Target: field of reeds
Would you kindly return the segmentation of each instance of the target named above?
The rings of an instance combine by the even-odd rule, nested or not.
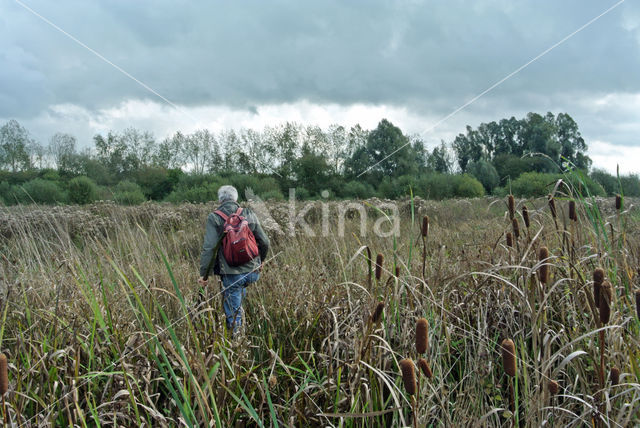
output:
[[[352,212],[344,222],[345,236],[337,235],[340,201],[309,209],[306,218],[316,236],[301,231],[291,236],[286,226],[288,203],[266,204],[275,222],[264,224],[273,245],[259,282],[248,289],[245,334],[231,339],[225,332],[219,285],[215,280],[202,290],[196,281],[205,220],[216,205],[182,205],[146,204],[132,208],[103,203],[82,207],[0,207],[0,348],[7,358],[8,383],[4,386],[2,360],[0,366],[1,418],[13,426],[447,426],[633,426],[640,423],[640,294],[638,290],[640,235],[638,212],[629,199],[585,199],[560,185],[551,200],[483,199],[435,202],[415,199],[399,202],[401,219],[399,236],[379,237],[372,230],[388,221],[376,200],[368,201],[366,234],[361,234],[359,216]],[[321,233],[324,209],[328,210],[328,236]]]

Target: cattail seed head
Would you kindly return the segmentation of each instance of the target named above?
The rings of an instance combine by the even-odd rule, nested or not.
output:
[[[399,363],[402,375],[404,386],[407,393],[411,395],[415,395],[417,388],[416,378],[414,364],[411,359],[402,359]]]
[[[611,306],[613,296],[613,292],[612,287],[609,281],[604,281],[601,286],[599,308],[600,320],[603,325],[605,325],[609,322],[610,318]]]
[[[375,272],[375,276],[376,280],[380,280],[382,275],[382,269],[384,258],[383,254],[378,254],[376,258]]]
[[[552,217],[555,219],[557,215],[555,201],[552,195],[548,195],[548,203],[551,213]]]
[[[421,235],[426,238],[428,236],[429,224],[429,218],[426,214],[423,218],[422,226],[421,231]]]
[[[268,383],[270,388],[272,389],[276,387],[278,382],[277,378],[275,375],[271,375],[269,378]]]
[[[371,316],[372,323],[376,324],[380,322],[384,310],[384,306],[385,306],[383,301],[379,301],[374,311]]]
[[[516,240],[517,239],[518,239],[520,235],[520,232],[518,220],[515,218],[512,219],[512,224],[513,234]]]
[[[416,350],[418,354],[423,354],[427,351],[428,345],[428,321],[424,318],[419,318],[416,323],[416,335],[415,340]]]
[[[573,201],[569,201],[569,216],[570,220],[577,221],[576,203],[572,200]]]
[[[622,206],[622,199],[621,195],[617,194],[615,197],[615,206],[616,210],[621,210]]]
[[[610,379],[611,383],[613,386],[618,385],[620,376],[620,371],[617,367],[613,367],[610,371]]]
[[[9,385],[8,378],[8,363],[6,355],[3,352],[0,356],[0,396],[3,396],[8,390]]]
[[[538,272],[540,282],[547,285],[549,278],[549,265],[545,262],[540,265]],[[549,252],[547,247],[544,246],[539,248],[538,255],[539,261],[544,261],[549,258]]]
[[[399,277],[400,273],[400,268],[401,267],[397,266],[395,268],[395,276],[398,277]]]
[[[422,358],[421,357],[418,361],[418,366],[423,374],[426,378],[430,379],[434,376],[429,365],[426,359]]]
[[[550,380],[548,383],[548,390],[551,396],[555,396],[558,393],[559,389],[559,383],[554,380]]]
[[[508,207],[510,219],[514,219],[515,217],[515,203],[514,196],[510,194],[508,197]]]
[[[638,318],[640,321],[640,290],[636,290],[634,294],[635,294],[636,312]]]
[[[516,373],[516,358],[515,347],[514,342],[510,339],[504,339],[501,344],[502,350],[503,369],[506,374],[511,377],[514,377]]]
[[[513,236],[511,232],[507,232],[506,235],[506,242],[508,247],[513,247]]]
[[[604,280],[604,270],[600,268],[596,268],[593,273],[593,290],[594,300],[595,306],[599,308],[600,302],[601,287]]]
[[[522,209],[522,214],[525,225],[527,229],[530,227],[530,222],[528,210],[526,206],[523,206]]]

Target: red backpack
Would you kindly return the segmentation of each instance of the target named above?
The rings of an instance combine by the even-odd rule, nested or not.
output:
[[[242,265],[252,260],[258,256],[259,252],[255,238],[245,217],[241,216],[242,208],[238,208],[236,212],[228,216],[219,210],[213,211],[217,214],[224,220],[223,229],[225,233],[222,243],[222,248],[224,257],[228,265],[233,267]]]

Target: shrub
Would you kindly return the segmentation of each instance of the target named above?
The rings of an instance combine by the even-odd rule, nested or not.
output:
[[[618,192],[619,190],[618,182],[616,177],[601,169],[594,169],[590,175],[590,178],[597,182],[603,187],[605,191],[607,196],[612,196]]]
[[[122,181],[116,185],[114,189],[114,193],[113,197],[116,202],[123,205],[135,205],[140,204],[146,200],[141,188],[138,184],[128,181]]]
[[[555,174],[531,172],[527,172],[520,175],[516,180],[512,182],[511,187],[512,192],[515,196],[526,197],[538,197],[547,195],[557,180],[562,177]]]
[[[0,182],[0,202],[6,205],[10,205],[16,202],[15,201],[14,195],[12,191],[11,186],[7,181],[4,181]]]
[[[483,160],[479,160],[468,165],[467,170],[469,174],[477,179],[483,186],[485,190],[489,193],[499,184],[499,178],[498,173],[496,169],[490,162]]]
[[[281,201],[285,199],[283,194],[282,193],[279,189],[274,189],[263,193],[259,195],[263,200],[272,200]]]
[[[453,180],[454,184],[454,196],[459,197],[467,198],[480,197],[485,194],[483,185],[475,178],[468,174],[459,175],[451,176]]]
[[[356,198],[363,199],[370,198],[375,192],[372,186],[367,183],[353,180],[345,184],[340,194],[340,196],[347,198]]]
[[[19,188],[15,189],[14,192],[19,202],[28,204],[34,202],[40,204],[46,204],[65,203],[67,198],[63,190],[54,182],[41,179],[35,179],[26,183]]]
[[[219,182],[210,182],[194,187],[186,187],[183,185],[179,185],[172,193],[167,196],[166,201],[174,203],[186,202],[199,203],[203,203],[217,200],[217,190],[223,184]]]
[[[97,185],[88,177],[80,176],[82,177],[77,177],[69,181],[68,185],[69,197],[69,202],[76,204],[82,205],[91,203],[97,199]]]
[[[633,174],[629,175],[620,177],[620,182],[622,189],[623,194],[626,196],[631,196],[635,197],[640,196],[640,179],[638,175]]]
[[[448,198],[453,196],[454,192],[454,187],[452,177],[452,175],[439,173],[433,173],[423,177],[418,180],[418,185],[416,193],[418,195],[426,198],[439,200]]]

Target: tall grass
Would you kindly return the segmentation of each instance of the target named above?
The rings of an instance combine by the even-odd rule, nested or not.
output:
[[[622,210],[616,210],[614,200],[600,200],[579,194],[577,187],[560,185],[553,194],[554,216],[550,214],[548,199],[526,201],[517,249],[505,245],[505,230],[513,233],[521,202],[488,199],[429,202],[416,199],[403,204],[400,237],[359,236],[359,218],[347,219],[345,237],[320,235],[321,221],[313,211],[308,216],[316,237],[272,235],[274,248],[258,283],[248,289],[245,336],[233,340],[226,335],[219,285],[213,281],[203,290],[195,282],[204,222],[213,205],[116,207],[108,204],[41,210],[37,207],[0,209],[0,314],[0,349],[8,358],[7,418],[23,426],[206,426],[404,426],[412,422],[420,426],[503,426],[512,420],[524,426],[577,426],[597,424],[629,426],[640,423],[640,324],[636,311],[637,265],[640,243],[633,203],[626,198]],[[602,325],[591,278],[598,267],[612,288],[607,323]],[[415,400],[403,386],[400,361],[415,355],[423,380],[416,383]],[[502,371],[502,342],[507,338],[514,340],[515,377]],[[285,205],[270,205],[276,221],[286,218]],[[576,221],[569,221],[568,200],[575,200]],[[408,263],[414,251],[421,251],[424,263]],[[428,216],[428,238],[417,218]],[[368,231],[381,213],[372,208]],[[510,407],[509,384],[513,384],[514,402]],[[609,380],[601,384],[601,367]]]

